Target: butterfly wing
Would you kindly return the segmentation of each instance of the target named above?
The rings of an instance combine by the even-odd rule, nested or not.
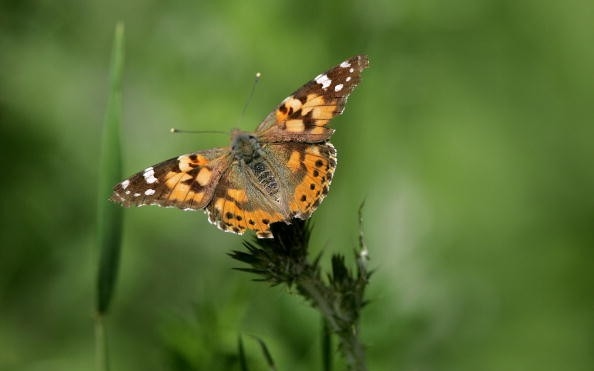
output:
[[[326,125],[334,117],[342,113],[349,95],[360,82],[361,73],[368,65],[368,57],[363,55],[356,55],[314,78],[281,102],[277,109],[270,113],[258,127],[257,132],[261,141],[266,142],[291,141],[306,142],[320,142],[328,139],[334,131]]]
[[[270,154],[266,157],[279,163],[271,162],[271,167],[275,169],[279,180],[282,185],[280,188],[284,190],[282,204],[287,206],[290,217],[297,217],[305,220],[313,213],[327,194],[333,177],[337,162],[335,148],[330,142],[316,143],[284,142],[280,143],[267,143],[263,149]]]
[[[110,199],[125,206],[157,205],[167,207],[176,207],[187,210],[195,210],[204,208],[210,201],[219,180],[231,162],[232,157],[228,148],[218,148],[179,156],[150,167],[117,184],[114,188]]]
[[[206,208],[210,222],[225,231],[242,234],[247,230],[253,230],[259,238],[271,238],[270,224],[281,221],[286,221],[290,218],[278,195],[278,188],[276,182],[273,189],[264,187],[256,175],[246,164],[239,161],[234,161],[220,178],[213,195],[212,201]],[[270,171],[269,167],[261,171]],[[263,162],[263,167],[267,164]]]

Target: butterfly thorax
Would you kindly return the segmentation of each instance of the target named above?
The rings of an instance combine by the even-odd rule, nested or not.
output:
[[[231,148],[234,156],[241,166],[246,166],[251,170],[262,190],[262,191],[278,200],[276,196],[279,191],[278,183],[273,172],[263,156],[264,152],[257,138],[254,134],[240,131],[235,129],[232,133],[232,139]]]
[[[257,138],[254,134],[237,130],[233,130],[232,135],[231,147],[233,155],[238,161],[243,162],[247,164],[256,160],[261,157],[262,151],[261,146]]]

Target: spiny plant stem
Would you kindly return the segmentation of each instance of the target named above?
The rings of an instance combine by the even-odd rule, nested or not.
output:
[[[297,278],[296,286],[298,291],[304,298],[308,299],[315,308],[319,310],[322,315],[326,320],[329,328],[335,334],[341,328],[335,320],[334,313],[330,303],[325,299],[328,297],[328,289],[319,278],[309,276]]]
[[[335,319],[338,315],[333,307],[331,302],[326,298],[333,296],[329,287],[320,280],[310,276],[298,278],[296,283],[297,289],[305,299],[309,300],[313,307],[319,311],[326,321],[329,329],[332,333],[336,334],[339,339],[339,348],[351,370],[356,371],[366,371],[364,347],[359,340],[359,334],[357,324],[350,323],[342,325]]]
[[[342,255],[332,256],[332,272],[327,275],[328,279],[323,280],[318,263],[319,257],[310,263],[307,256],[310,231],[306,222],[296,219],[289,225],[282,223],[275,223],[271,226],[274,238],[245,241],[244,245],[248,251],[233,251],[230,255],[235,259],[248,264],[250,268],[237,268],[241,270],[259,275],[258,280],[268,282],[273,285],[285,284],[290,288],[294,287],[298,293],[316,309],[326,321],[329,330],[339,338],[338,348],[345,360],[349,370],[356,371],[366,371],[364,347],[359,339],[359,320],[361,311],[365,304],[364,293],[370,274],[367,270],[368,253],[360,233],[359,248],[355,251],[356,263],[356,273],[351,272],[346,266]]]
[[[342,352],[345,357],[345,359],[351,370],[358,371],[366,371],[367,369],[365,362],[365,355],[364,348],[359,339],[358,329],[353,327],[353,331],[349,331],[339,334],[340,344],[339,346]]]

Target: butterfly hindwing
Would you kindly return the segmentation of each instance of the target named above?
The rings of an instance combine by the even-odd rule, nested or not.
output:
[[[270,223],[288,220],[288,212],[282,205],[278,192],[270,192],[258,181],[257,176],[245,164],[235,161],[221,177],[212,197],[212,201],[206,208],[211,223],[216,225],[220,229],[242,235],[248,229],[254,231],[259,238],[272,237],[270,230]]]
[[[313,213],[327,194],[333,177],[337,162],[335,148],[330,142],[318,143],[284,143],[267,144],[266,150],[271,153],[271,158],[282,159],[284,165],[276,168],[284,170],[284,174],[278,169],[279,174],[282,178],[283,188],[287,190],[284,194],[285,199],[283,203],[287,205],[290,215],[306,220]]]

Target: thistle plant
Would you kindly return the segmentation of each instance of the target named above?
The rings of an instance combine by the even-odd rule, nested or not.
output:
[[[319,264],[321,254],[310,260],[308,254],[311,230],[310,223],[295,218],[290,225],[283,223],[274,223],[271,227],[274,239],[255,239],[243,241],[247,251],[236,250],[230,253],[230,257],[250,266],[236,269],[257,275],[256,280],[266,282],[274,286],[285,285],[300,295],[315,309],[320,313],[326,324],[328,330],[338,338],[338,348],[350,370],[358,371],[366,370],[364,348],[359,338],[359,321],[362,309],[366,303],[364,293],[371,273],[367,270],[368,251],[364,243],[362,232],[360,232],[358,248],[354,251],[357,268],[354,272],[347,267],[343,255],[335,254],[331,257],[331,272],[327,274],[325,280]]]

